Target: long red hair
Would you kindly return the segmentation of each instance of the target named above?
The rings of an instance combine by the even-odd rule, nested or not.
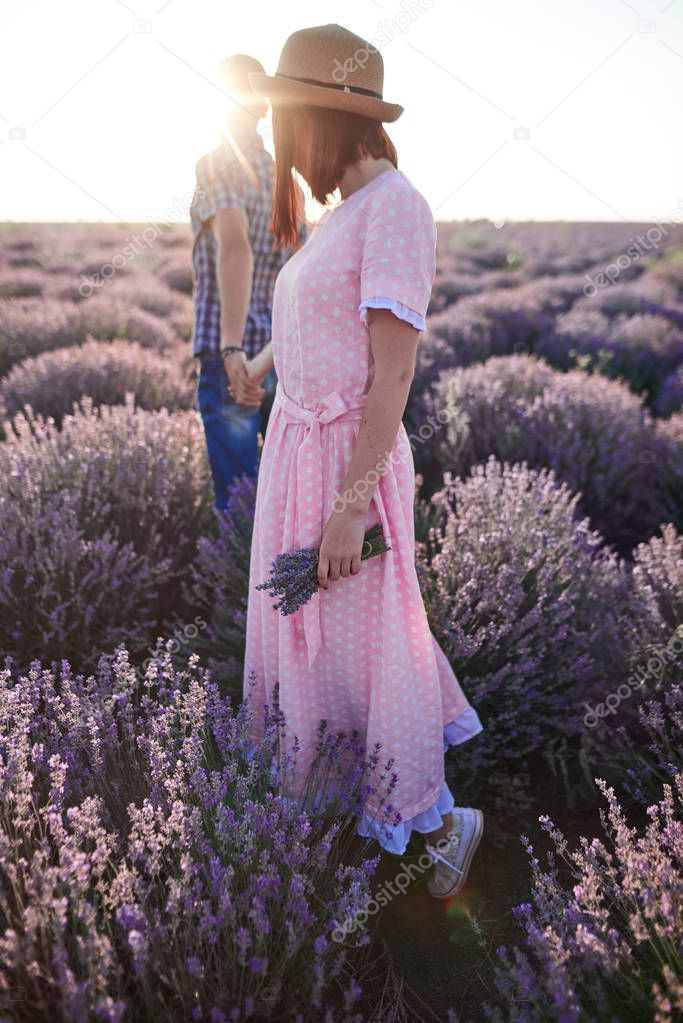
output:
[[[296,250],[300,246],[299,223],[303,216],[298,188],[292,172],[294,168],[305,177],[315,199],[323,205],[328,205],[332,195],[338,188],[347,167],[363,156],[389,159],[396,168],[398,163],[396,150],[381,122],[354,113],[307,105],[285,105],[273,103],[273,134],[275,153],[275,178],[272,213],[272,226],[276,248],[280,245]]]

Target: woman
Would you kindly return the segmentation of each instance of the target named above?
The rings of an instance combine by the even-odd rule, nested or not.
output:
[[[278,276],[274,297],[272,342],[248,364],[252,399],[274,364],[279,381],[260,462],[251,557],[245,665],[245,698],[256,677],[255,705],[270,704],[275,681],[288,734],[298,736],[305,762],[312,757],[318,723],[325,718],[330,731],[359,732],[368,751],[380,742],[382,756],[393,758],[398,781],[390,797],[401,818],[396,824],[378,821],[379,805],[369,800],[357,830],[395,854],[404,852],[412,830],[426,834],[434,863],[427,887],[433,896],[444,899],[461,889],[484,825],[480,810],[456,807],[444,778],[443,751],[483,729],[429,628],[414,565],[414,462],[403,419],[435,270],[435,225],[428,203],[397,167],[396,151],[381,122],[396,120],[404,108],[382,100],[383,62],[377,49],[336,24],[296,31],[285,43],[276,75],[250,74],[252,89],[272,102],[276,169],[272,228],[278,241],[297,250]],[[284,618],[272,609],[272,598],[254,586],[266,579],[277,554],[304,547],[320,547],[317,594],[296,614]],[[325,206],[338,187],[343,201],[325,212],[304,247],[297,247],[297,192],[292,167],[306,179],[315,198]],[[391,551],[360,562],[364,532],[378,521]]]

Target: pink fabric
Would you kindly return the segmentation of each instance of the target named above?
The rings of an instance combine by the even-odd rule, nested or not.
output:
[[[436,227],[428,203],[401,171],[391,170],[378,176],[324,216],[305,245],[287,263],[276,279],[272,339],[278,386],[262,452],[256,498],[247,618],[244,692],[254,700],[253,740],[262,735],[261,705],[271,702],[275,681],[290,741],[296,736],[302,748],[297,758],[297,785],[301,784],[315,751],[316,728],[324,718],[330,731],[357,729],[368,751],[380,742],[382,762],[392,756],[399,781],[390,798],[404,822],[444,803],[444,730],[467,712],[458,742],[482,728],[444,654],[430,631],[415,569],[413,504],[415,477],[413,455],[404,425],[400,426],[391,457],[378,482],[366,520],[366,528],[380,521],[391,551],[363,562],[359,574],[332,582],[295,615],[284,617],[272,608],[273,598],[254,587],[268,577],[272,562],[279,553],[320,544],[323,527],[332,512],[352,454],[360,412],[374,375],[367,328],[358,309],[364,300],[382,296],[425,317],[435,270]],[[379,812],[380,791],[366,806],[369,815]]]
[[[393,312],[398,317],[409,323],[422,333],[426,328],[426,322],[425,317],[418,314],[407,306],[394,299],[389,298],[385,296],[375,296],[364,300],[359,306],[359,311],[361,315],[361,322],[366,326],[368,325],[367,310],[371,308],[386,308]]]

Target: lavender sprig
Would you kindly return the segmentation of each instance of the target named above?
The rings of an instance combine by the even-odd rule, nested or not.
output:
[[[293,614],[309,601],[313,595],[319,588],[317,573],[319,551],[315,549],[302,549],[278,555],[272,563],[270,575],[266,581],[256,585],[256,589],[267,589],[270,597],[281,596],[280,602],[271,605],[283,615]],[[386,544],[380,524],[376,523],[364,534],[361,561],[391,550]]]

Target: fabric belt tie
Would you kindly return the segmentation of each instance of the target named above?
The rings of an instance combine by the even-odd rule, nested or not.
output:
[[[305,435],[296,453],[295,478],[292,482],[295,492],[295,523],[297,548],[319,548],[323,529],[324,485],[321,428],[336,423],[361,420],[367,399],[365,395],[348,402],[336,391],[329,392],[313,409],[306,409],[285,393],[279,381],[274,396],[274,405],[286,423],[306,426]],[[322,643],[320,612],[320,590],[303,606],[303,629],[307,648],[309,668],[313,663]],[[383,506],[380,517],[386,522]]]

